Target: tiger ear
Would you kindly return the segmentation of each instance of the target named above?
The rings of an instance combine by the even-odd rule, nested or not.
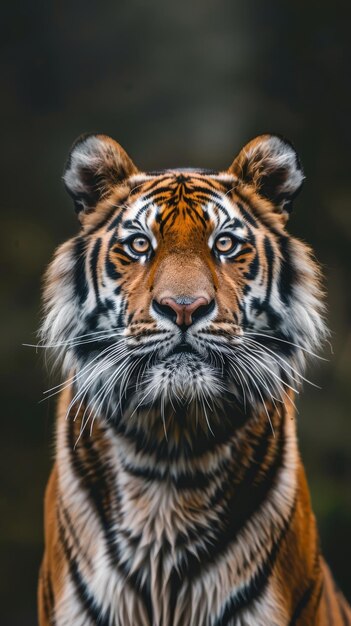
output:
[[[305,177],[299,158],[292,144],[277,135],[266,134],[257,137],[251,141],[243,148],[230,167],[229,172],[233,174],[243,183],[254,187],[258,193],[273,203],[278,211],[287,215],[292,211],[292,201],[300,190]]]
[[[93,212],[97,204],[103,199],[107,198],[115,190],[117,185],[123,183],[129,177],[138,171],[135,165],[120,145],[108,136],[101,134],[89,134],[78,138],[71,150],[65,168],[63,178],[66,189],[74,201],[75,209],[81,221],[84,214]]]

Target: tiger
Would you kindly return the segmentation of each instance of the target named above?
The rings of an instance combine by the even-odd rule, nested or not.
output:
[[[304,470],[297,443],[295,399],[305,379],[306,362],[317,354],[328,336],[321,272],[309,246],[287,232],[288,217],[305,177],[297,152],[291,143],[279,135],[267,134],[254,138],[238,154],[227,171],[181,168],[142,172],[117,142],[102,133],[81,136],[72,147],[62,179],[74,203],[81,231],[58,248],[44,278],[43,317],[39,340],[61,372],[61,382],[48,395],[58,394],[54,464],[45,494],[45,549],[39,575],[38,606],[40,626],[334,626],[351,625],[351,611],[322,556]]]

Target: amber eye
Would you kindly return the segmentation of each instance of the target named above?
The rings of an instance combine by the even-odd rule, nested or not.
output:
[[[146,254],[150,251],[151,247],[151,244],[148,238],[143,236],[138,235],[129,240],[128,244],[133,252],[140,255]]]
[[[240,243],[229,234],[224,234],[218,236],[214,244],[215,250],[220,254],[227,254],[233,251]]]

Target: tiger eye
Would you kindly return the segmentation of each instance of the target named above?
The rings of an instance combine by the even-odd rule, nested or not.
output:
[[[220,253],[227,253],[231,251],[235,245],[235,243],[232,237],[228,235],[222,235],[224,236],[219,236],[215,243],[216,250]]]
[[[147,253],[150,249],[151,245],[149,240],[146,237],[138,236],[136,237],[130,241],[130,246],[132,250],[138,254],[143,254]]]

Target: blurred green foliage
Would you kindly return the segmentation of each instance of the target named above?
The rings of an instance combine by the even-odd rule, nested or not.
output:
[[[351,558],[350,436],[349,409],[351,399],[350,254],[351,237],[350,128],[351,92],[350,75],[349,2],[281,2],[277,0],[198,0],[169,3],[156,0],[49,2],[34,0],[30,3],[15,2],[2,7],[3,22],[1,67],[2,81],[1,208],[2,350],[0,360],[2,387],[0,533],[1,564],[0,569],[1,623],[12,626],[36,624],[36,577],[42,551],[42,498],[51,463],[55,401],[38,403],[50,383],[39,354],[21,344],[34,342],[39,321],[40,277],[57,244],[76,232],[77,226],[71,205],[63,189],[60,178],[66,154],[75,137],[86,131],[101,131],[113,136],[124,146],[142,170],[185,165],[225,168],[246,140],[263,132],[279,132],[295,142],[308,178],[289,225],[292,233],[310,242],[322,264],[326,280],[333,350],[326,349],[327,362],[310,370],[309,377],[323,389],[307,388],[298,402],[300,441],[321,534],[322,546],[340,585],[351,596],[349,565]]]

